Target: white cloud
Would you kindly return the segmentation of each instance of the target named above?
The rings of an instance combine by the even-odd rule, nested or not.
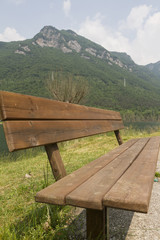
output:
[[[128,16],[126,20],[121,22],[120,27],[121,30],[126,29],[127,29],[127,28],[132,30],[136,29],[136,30],[142,27],[145,21],[145,20],[150,13],[152,9],[152,8],[151,4],[150,6],[144,5],[143,5],[136,7],[132,8],[129,15]]]
[[[140,5],[140,6],[132,8],[127,18],[119,23],[117,29],[112,29],[108,26],[103,24],[103,17],[101,14],[97,14],[94,18],[87,17],[85,21],[81,25],[77,32],[82,35],[98,43],[104,47],[108,50],[112,51],[125,52],[129,54],[137,64],[147,64],[153,62],[160,61],[160,47],[159,43],[160,35],[160,12],[155,12],[152,6]]]
[[[159,42],[160,36],[160,12],[156,12],[158,13],[155,13],[147,19],[143,27],[137,31],[137,34],[133,42],[132,43],[130,51],[134,59],[139,62],[143,64],[148,64],[146,63],[160,61],[160,46]]]
[[[16,30],[16,29],[8,27],[6,27],[3,33],[0,34],[0,41],[8,42],[13,41],[24,40],[24,37],[19,34]]]
[[[66,16],[69,16],[69,14],[71,7],[71,1],[69,0],[64,0],[63,3],[63,9]]]

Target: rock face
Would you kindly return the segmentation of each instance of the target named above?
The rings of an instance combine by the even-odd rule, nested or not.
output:
[[[117,57],[112,55],[112,53],[108,51],[104,48],[97,44],[88,40],[83,37],[78,35],[74,32],[71,30],[61,30],[61,31],[51,26],[45,26],[33,39],[32,44],[33,46],[37,45],[41,47],[47,47],[60,49],[62,52],[66,54],[71,53],[75,53],[80,54],[81,57],[86,59],[90,61],[92,57],[95,57],[105,61],[107,63],[105,64],[113,65],[117,65],[121,68],[125,69],[129,71],[132,71],[132,67],[126,64]],[[16,54],[20,54],[25,55],[31,51],[27,45],[23,46],[19,46],[19,47],[15,52]]]
[[[26,55],[26,53],[31,51],[29,47],[27,45],[23,46],[20,44],[19,45],[19,49],[18,49],[14,52],[18,54]]]
[[[36,41],[35,41],[39,46],[43,47],[47,46],[48,47],[59,48],[60,46],[61,35],[59,31],[52,27],[44,27],[37,36]]]
[[[96,56],[97,51],[96,50],[96,49],[91,48],[87,48],[84,50],[94,56]]]
[[[75,40],[71,40],[67,43],[70,48],[74,50],[78,53],[81,51],[81,45]]]
[[[61,31],[60,31],[53,27],[49,26],[48,27],[44,27],[40,32],[40,33],[35,36],[35,43],[42,47],[51,47],[60,49],[65,53],[70,53],[74,51],[78,53],[81,51],[81,46],[77,41],[73,39],[67,40]],[[68,31],[68,34],[74,37],[78,36],[77,35],[77,34],[73,32],[71,31],[72,30]]]

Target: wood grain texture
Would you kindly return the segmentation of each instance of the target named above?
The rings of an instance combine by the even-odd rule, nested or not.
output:
[[[119,112],[108,110],[99,109],[90,107],[73,104],[42,98],[26,95],[8,92],[0,91],[0,120],[15,119],[27,119],[31,120],[36,119],[43,119],[41,120],[50,119],[92,119],[97,120],[95,119],[108,120],[110,119],[115,120],[122,120]]]
[[[121,131],[118,130],[114,131],[117,141],[119,145],[123,144],[123,142],[122,138],[120,134],[120,132]]]
[[[137,142],[137,139],[133,139],[116,148],[108,153],[93,161],[79,169],[75,171],[69,175],[61,179],[57,182],[51,185],[37,193],[35,198],[37,202],[42,202],[52,204],[66,205],[66,196],[75,189],[83,183],[101,169],[108,164],[114,159],[125,151]]]
[[[87,231],[87,239],[94,240],[100,239],[102,240],[106,240],[107,232],[107,228],[106,230],[107,225],[106,210],[106,208],[102,209],[104,210],[87,209],[86,210]]]
[[[52,172],[56,180],[58,180],[66,176],[67,174],[66,175],[66,170],[65,170],[63,162],[58,148],[58,146],[56,143],[54,144],[45,145],[45,149],[51,166]]]
[[[141,139],[132,146],[126,151],[112,161],[96,173],[86,181],[69,194],[66,197],[66,204],[87,208],[103,210],[103,205],[102,200],[104,195],[108,192],[131,165],[140,153],[148,141],[150,139],[146,138],[142,138],[144,139]]]
[[[104,197],[103,201],[103,205],[108,206],[124,209],[137,211],[146,213],[148,210],[154,178],[158,156],[160,143],[160,137],[152,137],[147,144],[143,150],[139,155],[136,160],[112,188]]]
[[[122,121],[118,121],[100,120],[102,121],[94,120],[95,121],[87,120],[72,120],[64,121],[66,120],[42,121],[18,121],[4,121],[3,125],[8,146],[10,151],[43,145],[46,145],[51,143],[55,143],[68,140],[84,137],[115,130],[123,128],[123,125]]]

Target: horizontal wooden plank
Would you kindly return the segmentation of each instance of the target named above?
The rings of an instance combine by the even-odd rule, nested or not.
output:
[[[117,182],[108,193],[104,196],[103,205],[106,206],[119,208],[129,210],[137,211],[146,213],[148,210],[150,199],[152,188],[154,178],[158,156],[160,143],[160,137],[152,137],[141,153],[136,160],[131,166]]]
[[[8,92],[0,91],[0,120],[13,119],[50,119],[93,119],[122,120],[119,112],[108,110],[99,109],[90,107],[73,104],[56,101],[44,98],[42,98],[26,95]]]
[[[87,208],[98,209],[100,210],[104,208],[103,207],[102,201],[103,197],[113,186],[117,181],[131,165],[137,157],[148,141],[150,139],[146,138],[142,138],[144,139],[141,139],[132,146],[126,151],[112,161],[103,168],[96,173],[86,181],[69,194],[66,197],[66,204]],[[121,191],[121,189],[118,190]]]
[[[133,139],[116,148],[108,153],[93,161],[79,169],[75,171],[69,175],[63,178],[51,185],[37,193],[35,198],[37,202],[42,202],[52,204],[56,204],[63,205],[67,204],[65,199],[67,194],[68,194],[84,182],[101,169],[108,164],[114,159],[125,151],[138,141],[138,139]]]
[[[84,120],[78,121],[80,120],[64,120],[60,121],[56,120],[52,121],[34,121],[5,121],[3,124],[6,138],[9,149],[11,151],[37,146],[69,140],[83,137],[106,132],[112,131],[123,128],[123,124],[122,121],[114,121],[104,120],[98,121]]]

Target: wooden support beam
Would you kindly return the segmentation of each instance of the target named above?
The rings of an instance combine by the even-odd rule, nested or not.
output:
[[[55,144],[51,144],[45,145],[45,149],[47,153],[48,157],[52,170],[54,176],[56,180],[56,181],[62,178],[67,175],[64,166],[63,162],[61,158],[61,155],[60,155],[57,143],[53,143]]]
[[[117,130],[113,132],[115,133],[115,134],[119,145],[123,144],[123,141],[121,137],[120,132],[121,131]]]
[[[108,208],[104,208],[103,210],[87,209],[86,210],[87,229],[87,239],[90,240],[109,240],[109,216],[107,212],[108,210]]]

